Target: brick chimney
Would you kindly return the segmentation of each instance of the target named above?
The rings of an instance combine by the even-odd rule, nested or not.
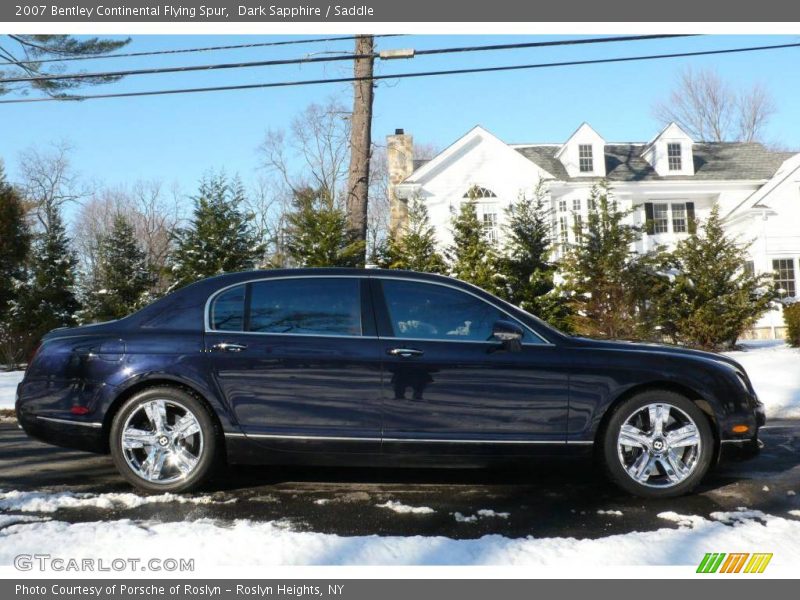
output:
[[[413,136],[405,133],[403,129],[396,129],[394,135],[387,135],[387,154],[389,185],[388,191],[390,210],[390,231],[394,236],[407,221],[407,199],[400,199],[396,193],[396,186],[404,181],[414,171],[413,160]]]

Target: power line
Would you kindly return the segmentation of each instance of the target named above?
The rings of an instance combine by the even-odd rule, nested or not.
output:
[[[70,56],[59,58],[32,60],[0,62],[0,66],[5,65],[38,64],[57,62],[64,62],[105,59],[177,54],[254,48],[319,43],[343,41],[353,41],[357,36],[340,36],[338,37],[310,38],[306,39],[242,44],[213,46],[179,49],[107,54],[100,54],[80,56]],[[8,36],[23,44],[40,48],[44,47],[33,44],[14,35]],[[394,37],[400,37],[404,34],[385,34],[373,36],[377,38]]]
[[[111,78],[145,75],[245,68],[328,62],[371,58],[380,59],[380,53],[352,54],[258,61],[252,61],[198,65],[84,73],[37,75],[4,78],[0,79],[0,84],[60,80]],[[415,51],[415,55],[427,55],[485,51],[511,50],[538,47],[593,44],[640,41],[687,36],[683,34],[671,34],[669,35],[644,35],[562,40],[552,41],[519,43],[443,48]]]
[[[112,78],[140,75],[163,74],[185,72],[218,70],[300,64],[331,62],[373,57],[373,55],[359,55],[350,53],[343,55],[310,57],[261,61],[253,61],[186,66],[126,70],[116,71],[82,73],[47,75],[41,75],[4,78],[0,79],[0,84],[59,80]]]
[[[509,71],[587,65],[631,62],[701,56],[720,55],[794,48],[800,47],[800,43],[733,48],[727,49],[636,56],[560,62],[441,70],[378,75],[368,78],[349,77],[276,82],[195,88],[184,88],[165,90],[51,97],[1,100],[0,104],[41,102],[62,101],[78,101],[94,99],[120,98],[222,91],[232,91],[352,82],[366,79],[377,80],[413,78]]]
[[[417,50],[414,55],[432,55],[450,53],[503,50],[572,45],[637,41],[685,37],[693,37],[700,34],[652,34],[648,35],[620,36],[597,38],[575,39],[507,44],[468,46],[439,49]]]

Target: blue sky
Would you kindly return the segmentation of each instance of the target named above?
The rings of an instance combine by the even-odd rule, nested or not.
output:
[[[376,92],[373,131],[377,141],[401,126],[418,140],[443,148],[478,123],[508,142],[563,142],[582,121],[587,121],[609,141],[647,140],[659,127],[652,115],[652,103],[667,96],[681,66],[714,67],[733,84],[765,83],[775,97],[779,111],[772,122],[766,139],[800,148],[800,78],[796,77],[800,48],[756,53],[448,77],[382,81]],[[17,177],[19,152],[29,147],[65,139],[74,147],[73,164],[84,178],[114,186],[141,179],[177,183],[186,194],[192,192],[199,177],[213,168],[240,174],[246,182],[255,179],[258,166],[257,148],[266,129],[284,127],[305,105],[337,94],[349,106],[349,84],[92,101],[81,103],[37,103],[0,106],[0,155],[12,180]],[[799,36],[705,36],[639,42],[424,57],[378,64],[379,73],[556,61],[796,42]],[[86,89],[124,91],[348,76],[352,66],[345,61],[339,63],[131,77],[112,85]],[[351,51],[352,41],[321,44],[83,62],[86,70],[137,68],[297,57],[309,52]],[[129,52],[288,39],[280,36],[136,36],[125,50]],[[558,36],[411,36],[378,39],[379,48],[412,47],[418,49],[464,45],[554,39]]]

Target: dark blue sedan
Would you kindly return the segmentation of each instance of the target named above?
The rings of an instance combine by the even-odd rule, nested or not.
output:
[[[110,452],[119,471],[130,483],[148,492],[193,490],[225,463],[430,466],[483,466],[548,456],[595,456],[619,487],[646,497],[675,496],[692,490],[728,447],[746,455],[756,452],[765,413],[742,366],[725,356],[674,347],[592,340],[565,335],[531,315],[471,285],[447,277],[403,271],[331,269],[249,271],[219,276],[192,284],[119,321],[54,331],[45,336],[19,387],[16,408],[20,424],[31,435],[50,443],[97,452]]]

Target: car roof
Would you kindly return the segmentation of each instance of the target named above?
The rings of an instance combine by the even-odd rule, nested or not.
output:
[[[254,270],[223,274],[202,280],[203,282],[227,285],[241,281],[286,277],[321,276],[347,276],[370,277],[390,276],[396,278],[420,279],[445,282],[450,284],[471,288],[476,287],[449,276],[408,270],[369,268],[325,267],[316,267],[314,268],[289,268]]]

